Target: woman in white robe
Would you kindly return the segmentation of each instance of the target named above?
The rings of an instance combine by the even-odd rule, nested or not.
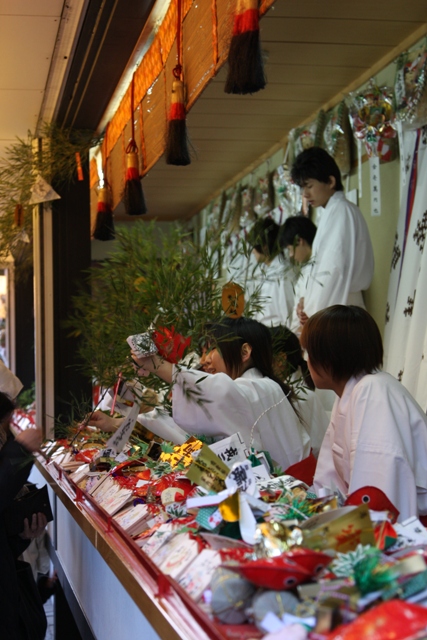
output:
[[[168,382],[173,382],[172,399],[173,420],[186,432],[217,437],[227,437],[239,431],[248,448],[252,446],[258,450],[267,450],[275,461],[284,469],[306,457],[310,451],[310,440],[288,398],[292,396],[292,391],[274,375],[272,368],[272,356],[271,339],[267,328],[257,321],[246,318],[226,318],[208,328],[210,343],[204,362],[204,373],[161,360],[158,356],[141,359],[134,356],[141,366],[138,375],[154,373]]]
[[[310,438],[313,455],[317,458],[329,422],[329,418],[324,409],[320,400],[314,390],[314,384],[309,373],[298,338],[291,330],[284,326],[279,326],[270,328],[272,338],[274,358],[274,370],[277,376],[292,387],[296,395],[296,405],[300,420]]]
[[[256,294],[261,307],[252,317],[268,327],[287,324],[291,317],[294,305],[294,286],[297,275],[290,262],[284,255],[279,243],[280,227],[270,216],[257,220],[250,232],[248,241],[253,247],[252,253],[258,264],[252,272],[252,280],[246,283],[247,294]]]
[[[289,262],[286,262],[284,258],[277,256],[269,262],[259,265],[249,286],[249,293],[256,292],[259,297],[261,309],[253,314],[253,318],[269,327],[289,323],[292,313],[294,305],[294,284],[296,280],[296,273]]]
[[[334,160],[325,150],[318,147],[312,147],[298,155],[292,168],[292,178],[302,189],[302,193],[312,207],[319,207],[320,218],[316,235],[313,242],[310,267],[306,272],[305,291],[299,291],[299,299],[295,299],[295,306],[302,325],[312,315],[322,309],[335,304],[350,304],[364,307],[362,292],[370,286],[374,269],[374,255],[367,225],[359,208],[345,198],[339,169]]]
[[[317,387],[335,390],[338,397],[333,408],[331,420],[321,447],[313,485],[316,492],[322,487],[333,490],[337,487],[345,496],[367,485],[381,489],[400,512],[400,522],[410,517],[427,514],[427,417],[408,391],[392,376],[379,370],[383,356],[381,335],[375,322],[365,310],[355,306],[336,305],[312,315],[305,325],[301,337],[302,346],[307,350],[310,373]]]
[[[304,300],[304,311],[309,316],[321,309],[336,304],[352,304],[364,307],[362,292],[369,288],[373,276],[374,266],[373,250],[367,225],[358,207],[346,199],[343,191],[336,191],[328,201],[321,214],[320,221],[312,249],[311,268],[306,274],[306,290],[302,291]]]

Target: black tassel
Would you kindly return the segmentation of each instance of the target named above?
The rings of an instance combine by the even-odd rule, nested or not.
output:
[[[188,140],[186,122],[186,112],[184,102],[184,86],[182,81],[177,79],[173,81],[172,99],[169,116],[165,154],[167,164],[185,166],[191,163],[191,160],[188,145]]]
[[[147,210],[140,177],[138,165],[138,155],[136,151],[131,151],[126,154],[127,169],[126,171],[124,195],[123,195],[126,214],[132,216],[146,214]]]
[[[260,41],[258,0],[240,0],[234,21],[233,32],[228,59],[228,74],[224,90],[226,93],[237,94],[250,94],[265,88],[266,84]]]
[[[115,234],[113,216],[110,200],[110,195],[107,186],[99,189],[98,197],[97,214],[95,226],[93,234],[93,238],[102,241],[109,241],[115,239]]]

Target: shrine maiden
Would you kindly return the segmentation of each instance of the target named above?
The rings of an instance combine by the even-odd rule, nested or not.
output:
[[[312,453],[317,458],[329,421],[328,416],[317,394],[306,363],[298,337],[289,329],[283,326],[270,327],[270,333],[272,337],[273,351],[273,367],[276,374],[280,379],[292,384],[297,396],[297,409],[303,426],[310,437]]]
[[[253,270],[251,275],[246,284],[246,290],[249,295],[256,292],[258,294],[261,307],[252,317],[268,327],[287,323],[292,314],[294,303],[294,286],[296,278],[296,274],[289,261],[285,256],[280,244],[280,226],[270,217],[257,219],[249,234],[248,242],[252,247],[252,253],[258,264],[257,268]]]
[[[335,304],[351,304],[364,307],[362,292],[370,286],[374,269],[373,251],[368,229],[360,209],[345,198],[339,169],[334,159],[324,150],[318,147],[312,147],[298,155],[292,168],[292,180],[302,188],[303,195],[312,207],[321,207],[320,220],[312,248],[311,268],[307,276],[307,286],[300,299],[295,301],[298,314],[302,325],[313,314],[319,310]]]
[[[307,277],[311,270],[312,245],[317,231],[316,225],[307,217],[300,215],[287,218],[281,229],[281,245],[285,247],[291,263],[295,266],[295,272],[297,276],[294,288],[294,305],[292,311],[292,317],[288,325],[293,333],[299,336],[302,328],[295,303],[298,303],[304,297],[307,286]]]
[[[314,483],[316,493],[321,487],[337,488],[347,495],[364,486],[375,486],[383,491],[400,512],[400,522],[409,517],[427,514],[427,417],[408,391],[392,376],[380,371],[383,355],[382,339],[376,323],[366,311],[356,306],[335,305],[312,315],[302,329],[301,342],[308,355],[308,364],[313,381],[318,388],[334,390],[338,396],[334,405],[329,426],[320,450]]]
[[[257,450],[267,450],[275,461],[284,469],[308,456],[310,449],[310,440],[288,398],[292,396],[292,390],[275,376],[272,369],[272,350],[270,334],[267,328],[257,321],[246,318],[231,319],[227,317],[217,323],[210,325],[208,331],[209,341],[204,359],[204,372],[170,364],[157,356],[144,358],[133,357],[142,365],[138,375],[156,374],[167,382],[173,382],[172,397],[173,420],[186,432],[217,437],[227,437],[239,431],[244,439],[247,447],[253,446]]]

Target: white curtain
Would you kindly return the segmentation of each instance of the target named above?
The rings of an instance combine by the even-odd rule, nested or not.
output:
[[[417,131],[407,131],[404,135],[404,151],[406,175],[406,184],[402,189],[401,207],[393,252],[387,306],[385,336],[385,369],[400,380],[416,399],[425,411],[427,407],[427,364],[425,364],[424,351],[427,359],[427,257],[427,253],[424,249],[427,231],[427,126]]]

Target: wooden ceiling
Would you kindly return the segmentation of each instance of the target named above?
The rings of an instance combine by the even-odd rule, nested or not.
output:
[[[312,118],[320,109],[334,106],[349,90],[354,90],[395,59],[398,54],[413,44],[427,33],[427,0],[356,0],[278,0],[261,21],[261,40],[266,59],[267,88],[253,95],[235,96],[224,94],[225,66],[209,84],[187,117],[188,130],[194,150],[193,162],[187,167],[167,166],[162,158],[142,181],[149,212],[145,218],[156,218],[162,221],[191,218],[226,186],[230,186],[246,175],[264,160],[285,145],[289,130]],[[116,219],[125,219],[118,207]]]

